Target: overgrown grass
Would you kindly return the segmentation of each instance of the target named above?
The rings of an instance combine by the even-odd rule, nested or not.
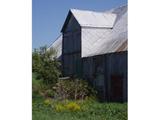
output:
[[[64,110],[60,111],[56,111],[53,107],[57,104],[64,104],[64,101],[63,103],[61,102],[52,101],[52,103],[51,104],[44,99],[45,98],[39,97],[37,95],[37,97],[33,99],[32,115],[33,119],[34,120],[127,120],[127,105],[126,103],[122,104],[116,103],[100,103],[92,100],[78,101],[67,101],[66,104],[73,102],[77,103],[80,107],[80,110],[76,111]],[[45,104],[48,103],[50,104]]]
[[[32,87],[32,91],[33,95],[32,100],[32,120],[127,120],[127,103],[119,104],[121,103],[100,103],[95,100],[95,98],[94,98],[88,97],[90,98],[83,100],[85,101],[78,100],[74,101],[76,100],[71,101],[71,100],[60,101],[60,100],[51,99],[52,97],[51,98],[48,92],[47,94],[48,89],[42,82],[41,80],[37,80],[35,74],[33,74]]]

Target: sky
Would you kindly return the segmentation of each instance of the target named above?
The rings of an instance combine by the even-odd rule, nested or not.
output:
[[[120,6],[125,5],[127,4],[127,0],[32,0],[32,49],[37,48],[38,48],[45,45],[50,46],[56,39],[61,33],[60,31],[63,25],[68,13],[69,9],[73,8],[77,9],[88,10],[100,11],[99,12],[108,10]]]

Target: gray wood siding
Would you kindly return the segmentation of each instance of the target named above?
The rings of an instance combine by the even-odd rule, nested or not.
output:
[[[109,101],[111,101],[111,98],[110,97],[112,96],[111,87],[112,86],[111,83],[111,76],[122,76],[123,78],[122,77],[123,81],[123,98],[122,98],[123,100],[121,101],[127,101],[127,52],[121,52],[119,53],[115,53],[106,55],[105,58],[105,65],[106,71],[105,69],[106,73],[105,71],[106,79],[106,92],[105,90],[106,94],[106,99]]]
[[[106,101],[112,101],[111,97],[113,93],[111,92],[112,81],[111,77],[114,76],[122,76],[123,88],[122,87],[123,94],[122,99],[118,101],[127,101],[127,52],[120,52],[118,53],[113,53],[102,55],[92,57],[84,58],[83,61],[83,78],[87,80],[98,90],[100,99],[102,99]]]
[[[65,33],[68,32],[79,31],[81,27],[80,26],[76,19],[75,19],[73,15],[71,15],[67,25],[63,32]]]
[[[70,19],[71,20],[69,20],[67,25],[65,29],[64,28],[63,36],[62,53],[62,58],[63,74],[65,76],[71,76],[75,75],[76,76],[80,75],[81,69],[80,70],[81,62],[81,31],[80,27],[78,23],[72,15]]]

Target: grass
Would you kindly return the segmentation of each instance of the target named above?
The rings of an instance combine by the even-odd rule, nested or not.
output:
[[[33,74],[32,87],[33,87],[32,90],[33,95],[32,100],[32,120],[127,120],[127,103],[119,104],[121,103],[100,103],[95,100],[91,99],[86,100],[82,102],[83,101],[55,101],[55,100],[43,97],[42,98],[42,94],[39,94],[44,92],[42,87],[42,82],[41,80],[37,80],[35,76]]]
[[[53,102],[52,105],[53,105],[51,108],[51,105],[46,105],[44,101],[45,101],[45,99],[38,96],[37,97],[33,99],[32,110],[32,119],[35,120],[127,120],[127,104],[125,103],[121,104],[117,103],[100,103],[95,101],[87,100],[83,102],[75,101],[71,101],[74,102],[75,102],[80,105],[81,109],[82,110],[76,111],[74,111],[64,110],[60,112],[58,112],[54,109],[54,105],[59,104],[61,103]]]

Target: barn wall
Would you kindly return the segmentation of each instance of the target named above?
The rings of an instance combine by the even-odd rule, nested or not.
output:
[[[87,58],[83,58],[83,78],[88,80],[90,83],[98,92],[99,93],[98,96],[101,100],[104,100],[105,98],[105,92],[104,94],[105,90],[105,66],[104,68],[105,64],[105,57],[104,55],[100,55],[100,56],[89,57]]]
[[[112,80],[113,82],[112,78],[113,76],[115,77],[119,77],[117,76],[121,77],[121,78],[123,82],[123,86],[122,90],[123,92],[123,96],[121,100],[118,101],[127,101],[127,52],[118,52],[120,53],[109,54],[105,56],[105,67],[106,71],[105,69],[106,81],[107,81],[106,84],[106,99],[109,101],[114,101],[111,98],[111,97],[113,93],[112,93],[111,89],[113,89],[112,86]]]
[[[80,27],[78,23],[74,17],[72,16],[71,16],[66,27],[63,32],[62,55],[62,61],[63,71],[62,71],[64,76],[67,76],[80,75],[81,70],[79,66],[81,66],[81,58],[80,60],[81,53],[80,55],[81,51],[81,32]]]
[[[98,90],[99,94],[99,98],[106,101],[114,101],[114,100],[114,98],[112,98],[113,94],[112,87],[113,86],[112,83],[115,82],[111,79],[114,78],[115,76],[115,78],[120,76],[120,77],[122,80],[122,85],[123,83],[122,89],[121,89],[123,93],[122,98],[118,98],[115,101],[123,101],[123,102],[127,101],[127,52],[121,52],[117,53],[113,53],[102,55],[92,57],[84,58],[83,59],[83,78],[86,79]]]
[[[65,28],[63,32],[65,33],[68,32],[78,31],[80,29],[80,25],[79,24],[73,15],[70,15],[70,17],[66,27]]]

